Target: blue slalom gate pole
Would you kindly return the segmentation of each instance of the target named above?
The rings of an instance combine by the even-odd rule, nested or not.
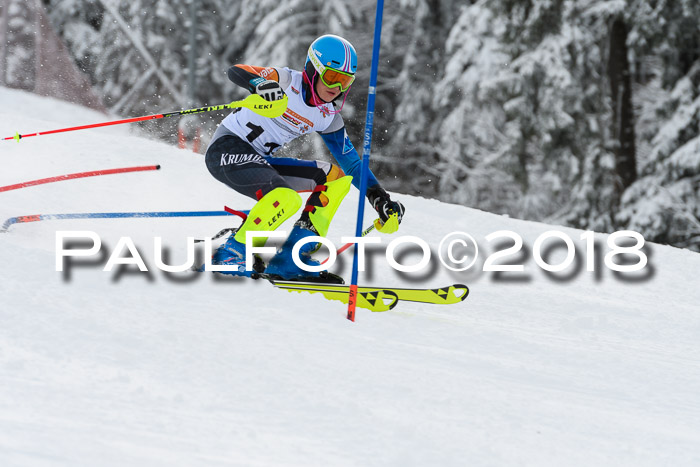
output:
[[[382,18],[384,0],[378,0],[376,10],[374,38],[373,39],[373,50],[371,70],[368,94],[367,109],[364,137],[361,172],[359,200],[356,229],[355,237],[362,237],[364,211],[370,156],[377,79],[379,59]],[[355,322],[355,315],[357,292],[358,270],[358,254],[359,248],[355,247],[354,252],[351,283],[349,289],[349,297],[347,319]]]
[[[0,233],[7,232],[10,227],[15,224],[60,219],[103,219],[126,218],[148,218],[181,217],[201,217],[224,216],[235,215],[231,212],[225,211],[182,211],[180,212],[119,212],[97,213],[76,213],[54,214],[41,214],[12,217],[6,220],[0,227]],[[248,211],[240,211],[245,215]]]

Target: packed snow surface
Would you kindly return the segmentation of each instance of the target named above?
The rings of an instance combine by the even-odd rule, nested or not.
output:
[[[575,229],[516,220],[459,206],[396,193],[408,210],[400,230],[370,252],[367,272],[360,274],[360,283],[401,287],[439,287],[454,283],[466,283],[472,292],[464,302],[447,306],[402,302],[388,313],[359,310],[354,324],[345,318],[346,306],[319,296],[277,290],[265,282],[193,273],[162,273],[154,264],[154,237],[162,237],[169,264],[185,263],[187,237],[213,236],[220,229],[239,224],[234,217],[52,220],[12,225],[0,238],[0,464],[4,466],[360,466],[528,465],[533,466],[700,466],[700,255],[688,251],[647,243],[648,266],[638,273],[614,273],[604,264],[608,235],[595,234],[595,272],[587,272],[587,243]],[[0,193],[0,222],[16,215],[140,211],[212,211],[250,208],[253,203],[210,177],[202,156],[139,136],[134,127],[117,126],[0,142],[0,186],[84,171],[159,164],[162,170],[67,180]],[[1,137],[109,120],[113,118],[52,100],[0,87]],[[398,274],[383,257],[388,242],[403,235],[421,237],[434,252],[426,271]],[[567,234],[576,246],[574,264],[561,272],[546,275],[534,260],[536,239],[551,229]],[[436,258],[441,239],[456,231],[471,233],[480,246],[478,261],[468,272],[451,272]],[[93,231],[103,240],[100,256],[69,261],[64,272],[56,272],[56,231]],[[524,272],[483,272],[486,257],[513,244],[505,237],[488,242],[487,235],[507,229],[523,238],[523,249],[494,263],[524,264]],[[146,273],[133,266],[102,270],[121,237],[130,237],[150,270]],[[341,208],[328,236],[336,245],[353,232],[358,190],[353,189]],[[557,245],[546,258],[551,265],[565,261],[564,241],[554,238],[545,243]],[[350,279],[351,254],[343,253],[332,270]],[[419,262],[421,250],[409,248],[396,256],[405,265]]]

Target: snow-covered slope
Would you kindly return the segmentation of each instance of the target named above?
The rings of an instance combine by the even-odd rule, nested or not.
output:
[[[383,239],[383,246],[400,235],[418,235],[436,251],[441,239],[453,231],[469,232],[481,246],[480,260],[469,273],[451,273],[433,257],[428,272],[401,275],[389,267],[380,249],[371,254],[370,271],[360,277],[363,284],[436,287],[458,282],[469,284],[471,293],[465,302],[445,307],[403,303],[387,314],[359,310],[355,324],[345,319],[345,305],[318,297],[276,290],[265,282],[219,278],[210,274],[163,274],[153,266],[153,238],[160,235],[173,263],[184,262],[186,236],[204,237],[236,223],[233,218],[58,220],[14,225],[0,237],[0,466],[296,465],[301,466],[387,465],[678,466],[700,465],[700,255],[660,245],[648,245],[649,264],[642,273],[615,275],[603,265],[607,236],[596,235],[599,256],[595,272],[586,272],[586,246],[579,231],[503,217],[437,201],[397,194],[408,209],[399,233]],[[162,170],[64,181],[0,193],[0,221],[17,215],[84,212],[221,210],[224,205],[246,210],[252,203],[210,178],[200,155],[135,136],[124,126],[0,142],[0,186],[62,174],[159,163]],[[106,120],[104,115],[0,87],[0,137]],[[55,237],[58,230],[89,230],[101,235],[105,254],[111,254],[120,237],[131,236],[152,272],[144,274],[133,267],[109,274],[98,260],[83,261],[65,273],[55,272]],[[549,229],[564,232],[576,242],[578,265],[552,277],[543,273],[531,257],[536,238]],[[507,259],[526,265],[523,273],[478,272],[494,247],[485,236],[506,229],[523,237],[524,251]],[[328,235],[335,242],[353,233],[358,191],[352,190]],[[350,254],[341,256],[335,270],[349,278]],[[565,252],[558,248],[548,260],[554,265],[562,260]],[[419,255],[408,252],[401,261],[415,264]]]

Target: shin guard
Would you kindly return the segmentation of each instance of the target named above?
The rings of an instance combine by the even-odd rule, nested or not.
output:
[[[304,210],[304,214],[308,214],[308,218],[317,234],[322,237],[326,236],[331,222],[342,201],[350,189],[352,178],[351,176],[346,176],[317,187],[314,194],[310,197]]]
[[[290,188],[278,187],[263,196],[251,210],[246,220],[238,230],[235,235],[235,240],[244,244],[246,243],[246,232],[251,231],[273,231],[298,211],[301,206],[302,202],[300,195]],[[257,247],[264,246],[266,239],[265,237],[260,237],[255,239],[253,245]]]

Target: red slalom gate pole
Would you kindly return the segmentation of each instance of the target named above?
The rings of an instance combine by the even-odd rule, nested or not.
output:
[[[71,174],[35,180],[7,186],[0,187],[0,192],[4,192],[27,187],[43,184],[67,180],[74,179],[112,174],[144,171],[159,170],[161,165],[153,165],[151,166],[145,166],[111,169],[101,170]]]

